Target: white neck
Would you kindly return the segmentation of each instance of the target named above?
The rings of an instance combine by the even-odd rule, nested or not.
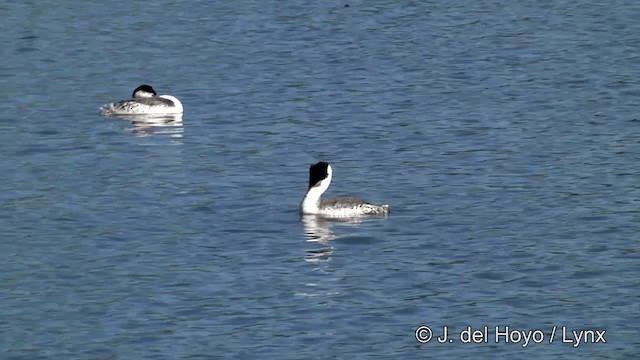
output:
[[[321,195],[327,190],[331,182],[331,173],[329,173],[329,176],[320,182],[320,184],[309,189],[303,200],[301,204],[301,209],[303,214],[318,214],[320,211],[319,207]]]
[[[183,107],[181,103],[176,97],[169,95],[160,95],[159,97],[170,100],[175,104],[175,108],[174,108],[173,112],[178,113],[182,113],[183,111]]]

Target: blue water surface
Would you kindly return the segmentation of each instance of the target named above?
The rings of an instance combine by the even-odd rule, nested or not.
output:
[[[640,114],[640,4],[636,1],[396,1],[131,1],[117,3],[8,1],[0,5],[0,175],[0,359],[306,359],[353,358],[408,359],[423,358],[636,359],[640,345],[640,225]],[[331,162],[335,177],[327,195],[351,194],[392,206],[389,218],[342,222],[300,217],[298,207],[307,186],[308,165],[321,160]],[[181,99],[186,111],[180,120],[156,123],[99,116],[99,105],[129,97],[134,88],[144,83]],[[495,339],[495,327],[544,334],[541,343]],[[606,343],[576,343],[572,330],[604,331]],[[488,329],[476,344],[464,344],[460,337],[464,329],[481,330]],[[432,327],[434,339],[422,345],[414,336],[419,325]],[[453,342],[437,343],[445,325]]]

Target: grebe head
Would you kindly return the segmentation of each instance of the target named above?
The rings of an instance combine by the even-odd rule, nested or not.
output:
[[[149,85],[144,84],[136,88],[133,92],[132,97],[135,98],[147,98],[152,97],[157,95],[157,94],[153,88]]]
[[[324,192],[329,186],[331,182],[332,178],[332,169],[330,165],[326,162],[319,162],[310,166],[309,173],[309,189],[314,187],[318,187],[322,189],[321,191]]]

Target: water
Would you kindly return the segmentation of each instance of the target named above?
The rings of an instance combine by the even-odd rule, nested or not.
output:
[[[288,2],[129,2],[118,4],[5,2],[1,7],[0,117],[1,231],[0,359],[350,358],[635,358],[638,350],[640,247],[638,241],[640,133],[638,63],[640,5],[635,2],[467,2],[360,1],[311,3],[297,0]],[[306,188],[308,165],[320,160],[332,162],[335,178],[328,195],[348,193],[391,205],[390,218],[340,224],[298,217],[298,205]],[[142,82],[181,99],[186,109],[182,121],[151,124],[98,116],[97,108],[104,103],[124,99]],[[563,344],[559,335],[549,344],[553,325],[579,330],[606,330],[606,344]],[[544,344],[495,342],[494,326],[543,331]],[[418,344],[413,332],[421,325],[432,326],[436,337],[448,325],[455,342]],[[487,343],[461,344],[458,334],[467,327],[490,327]]]

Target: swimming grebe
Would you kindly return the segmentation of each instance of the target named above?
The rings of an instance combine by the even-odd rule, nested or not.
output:
[[[301,210],[302,214],[313,214],[337,218],[354,217],[376,215],[381,216],[388,215],[390,210],[388,205],[375,205],[354,197],[343,197],[327,200],[321,199],[321,195],[328,189],[332,179],[332,167],[326,162],[319,162],[310,166],[309,173],[309,185],[308,190],[301,204]]]
[[[142,85],[133,90],[132,99],[103,105],[100,110],[102,115],[152,115],[175,114],[183,114],[183,107],[181,103],[176,97],[169,95],[162,95],[158,96],[154,89],[148,85]]]

